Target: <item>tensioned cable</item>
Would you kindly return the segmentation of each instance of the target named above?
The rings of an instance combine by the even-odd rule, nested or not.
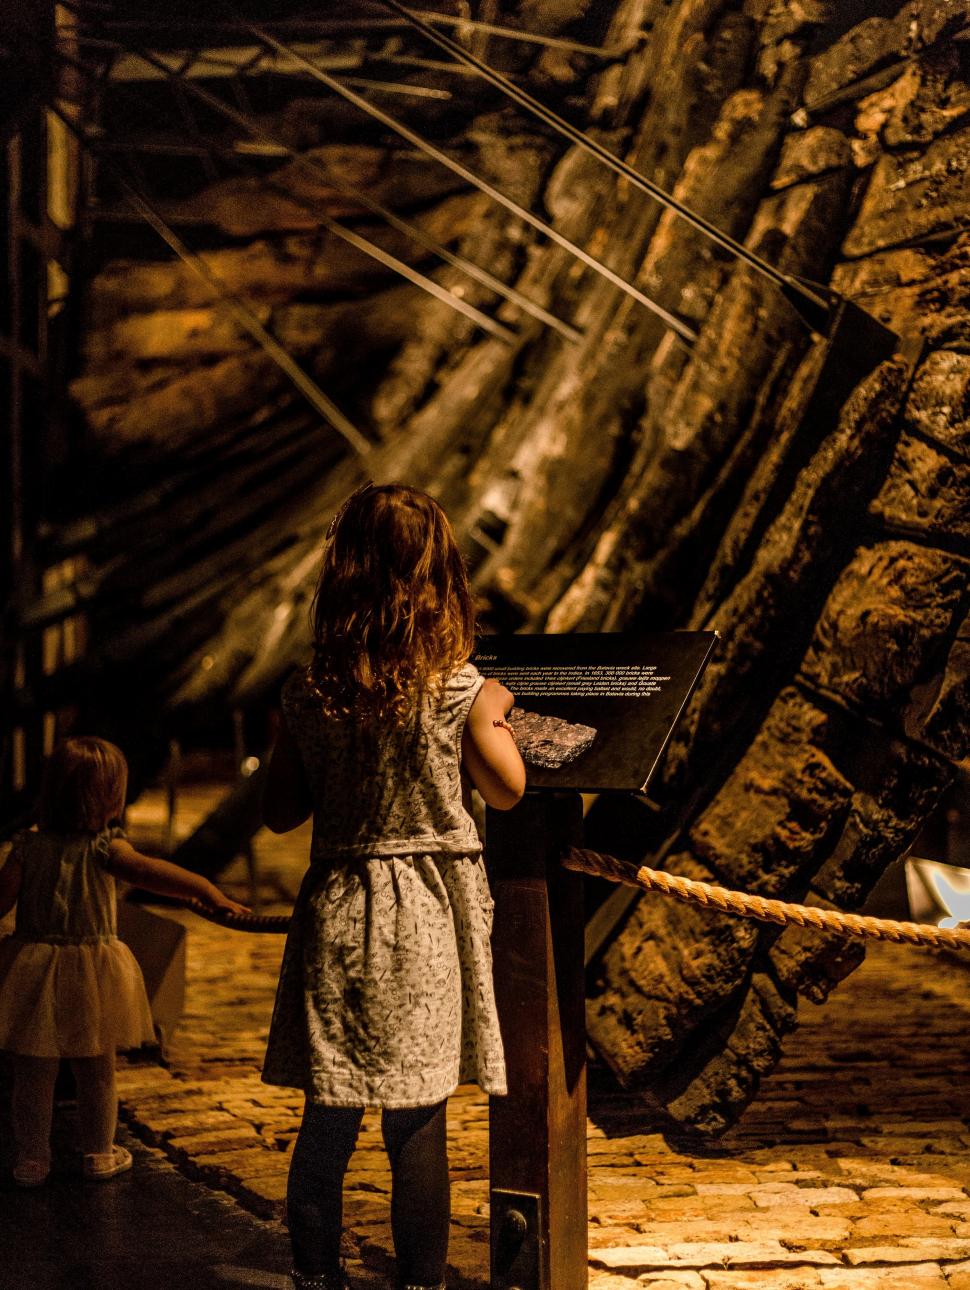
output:
[[[292,48],[277,40],[254,24],[243,22],[241,26],[252,33],[265,45],[281,53],[309,71],[312,76],[372,117],[380,121],[526,222],[530,224],[656,315],[685,342],[692,345],[697,339],[697,331],[661,306],[623,278],[526,208],[522,206],[389,114],[380,110]],[[185,87],[228,116],[233,110],[186,79]],[[177,74],[139,49],[126,47],[129,51],[175,80]],[[455,297],[445,292],[445,297],[461,312],[467,312],[472,306],[462,307]],[[550,320],[554,314],[542,319],[562,333],[562,328],[570,326],[557,319],[558,326]],[[258,129],[240,115],[239,122],[252,133]],[[310,159],[291,153],[294,160],[304,165],[311,164]],[[262,134],[277,146],[284,146],[266,131]],[[514,302],[525,310],[524,296]],[[65,1],[77,12],[77,2]],[[329,172],[325,172],[328,182],[332,183]],[[530,313],[541,306],[531,306]]]
[[[448,249],[415,224],[401,217],[356,187],[334,178],[329,167],[315,159],[296,152],[283,139],[253,122],[246,116],[192,82],[180,80],[180,86],[191,91],[202,101],[245,130],[254,138],[270,144],[281,151],[297,166],[324,180],[331,188],[376,214],[387,223],[443,260],[554,330],[571,342],[578,342],[583,335],[579,330],[465,257]],[[460,312],[472,317],[487,330],[507,341],[514,339],[514,334],[446,289],[434,284],[443,295],[438,295]],[[152,56],[137,50],[130,50],[135,56],[153,64]],[[178,80],[178,74],[170,71],[169,76]]]
[[[294,62],[310,71],[315,78],[374,119],[378,120],[532,226],[656,315],[681,338],[691,344],[697,340],[697,332],[546,222],[453,158],[399,120],[348,88],[345,84],[255,24],[244,22],[243,26],[266,44],[291,58]]]
[[[604,58],[616,57],[619,53],[619,49],[610,49],[574,41],[567,38],[550,36],[538,33],[527,32],[501,25],[455,15],[442,14],[432,11],[419,10],[415,12],[424,20],[446,26],[473,30],[518,42],[527,43]]]
[[[253,122],[245,115],[190,81],[184,81],[173,71],[170,76],[208,105],[257,138],[281,148],[296,166],[311,173],[347,198],[357,201],[389,224],[445,261],[553,328],[572,341],[580,340],[582,334],[576,329],[461,255],[452,252],[411,222],[401,217],[355,187],[334,178],[330,169],[319,161],[293,150],[278,136]],[[510,342],[515,335],[476,309],[477,317],[487,319],[493,333]],[[443,288],[438,288],[457,309],[461,298]],[[154,57],[140,50],[131,50],[136,56],[154,65]],[[466,312],[474,307],[465,304],[459,311]]]
[[[400,15],[436,45],[446,50],[458,61],[472,68],[499,90],[560,134],[601,161],[632,184],[677,214],[692,226],[781,287],[789,297],[794,294],[815,311],[828,309],[829,303],[826,297],[811,290],[797,279],[784,273],[679,201],[587,134],[573,125],[445,34],[437,30],[397,0],[373,0],[378,4]]]
[[[367,455],[372,445],[337,406],[303,370],[263,325],[243,301],[231,293],[216,273],[180,239],[148,201],[131,186],[115,165],[100,154],[86,138],[83,131],[55,105],[51,109],[85,148],[96,156],[110,172],[128,202],[167,244],[209,287],[219,302],[246,329],[287,376],[311,405],[348,443],[360,455]]]
[[[510,345],[516,338],[514,332],[428,277],[354,231],[323,213],[315,210],[314,219],[323,227],[365,254],[381,263],[437,299],[469,318],[485,331]],[[278,139],[249,122],[247,118],[191,82],[186,80],[183,86],[257,137],[261,134],[276,146],[282,147],[296,163],[311,165],[311,159],[303,158]],[[61,52],[61,59],[92,77],[92,70]],[[131,50],[140,58],[151,64],[151,56],[138,51]],[[330,184],[329,171],[319,166],[319,171]],[[178,79],[175,72],[165,72],[170,78]],[[443,249],[438,249],[432,239],[432,247],[440,254]]]
[[[380,217],[387,223],[436,255],[444,261],[510,302],[529,315],[553,329],[565,339],[575,344],[582,339],[582,332],[524,295],[516,289],[464,257],[452,252],[427,234],[418,226],[400,217],[355,186],[351,186],[333,178],[330,168],[298,154],[290,153],[291,158],[301,166],[312,163],[327,180],[330,187],[348,199],[353,200]]]

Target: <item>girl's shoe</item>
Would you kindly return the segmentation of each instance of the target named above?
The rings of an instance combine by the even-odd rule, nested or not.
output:
[[[17,1186],[27,1188],[41,1186],[46,1180],[49,1173],[49,1167],[46,1163],[25,1159],[18,1162],[13,1169],[13,1179]]]
[[[92,1180],[105,1180],[113,1177],[132,1168],[133,1160],[131,1152],[116,1143],[108,1153],[89,1153],[84,1155],[83,1164],[83,1171],[86,1178]]]
[[[350,1290],[350,1284],[342,1270],[336,1274],[325,1272],[314,1275],[304,1274],[294,1269],[291,1274],[295,1290]]]

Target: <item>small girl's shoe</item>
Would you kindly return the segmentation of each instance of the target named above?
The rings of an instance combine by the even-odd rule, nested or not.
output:
[[[49,1166],[44,1162],[25,1159],[18,1162],[13,1169],[13,1179],[17,1186],[27,1188],[41,1186],[46,1180],[49,1173]]]
[[[83,1167],[84,1177],[93,1180],[103,1180],[111,1178],[132,1168],[133,1160],[131,1152],[116,1143],[109,1152],[84,1154]]]

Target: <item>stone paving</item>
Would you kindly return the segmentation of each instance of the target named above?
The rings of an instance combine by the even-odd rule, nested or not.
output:
[[[636,1099],[618,1090],[605,1071],[592,1070],[588,1132],[590,1175],[589,1267],[595,1290],[970,1290],[970,1047],[970,973],[963,962],[916,949],[873,946],[865,965],[820,1009],[803,1003],[800,1027],[740,1125],[709,1147],[689,1149],[665,1140]],[[132,1063],[121,1071],[123,1114],[131,1129],[166,1153],[188,1176],[229,1192],[252,1211],[273,1221],[280,1215],[290,1147],[300,1124],[301,1095],[260,1084],[258,1076],[283,938],[226,931],[186,913],[168,911],[188,928],[188,995],[186,1012],[168,1055],[168,1067]],[[454,1213],[450,1254],[452,1286],[467,1290],[487,1284],[487,1100],[476,1088],[462,1087],[449,1104]],[[355,1285],[382,1285],[393,1264],[387,1209],[389,1178],[376,1113],[368,1112],[346,1186],[347,1251]],[[306,828],[281,839],[262,833],[255,839],[265,912],[283,911],[299,880],[308,842]],[[132,812],[131,831],[147,848],[160,824],[158,803],[149,796]],[[178,822],[184,832],[207,804],[205,793],[185,797]],[[226,888],[244,898],[244,871],[240,863],[226,875]]]
[[[79,1160],[73,1149],[74,1109],[62,1103],[55,1124],[53,1171],[46,1185],[33,1190],[16,1189],[6,1176],[0,1182],[0,1290],[254,1290],[279,1290],[290,1286],[288,1241],[284,1232],[247,1212],[223,1192],[188,1180],[157,1148],[149,1147],[121,1128],[118,1137],[134,1154],[133,1170],[104,1183],[86,1183],[80,1176]],[[0,1136],[0,1152],[5,1170],[10,1163]]]

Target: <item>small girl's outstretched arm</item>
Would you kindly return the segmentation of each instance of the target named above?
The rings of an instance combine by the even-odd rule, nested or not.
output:
[[[513,737],[508,730],[493,723],[503,721],[514,704],[514,697],[509,690],[493,679],[486,679],[470,710],[462,735],[462,762],[473,783],[487,804],[501,810],[510,809],[520,800],[525,790],[526,774],[524,764]]]
[[[125,839],[115,838],[108,845],[106,866],[110,872],[139,887],[157,894],[182,899],[196,899],[213,908],[235,913],[249,913],[248,908],[228,898],[208,879],[170,862],[145,855],[137,851]]]
[[[299,826],[311,815],[312,802],[304,768],[298,748],[284,721],[281,725],[269,764],[263,798],[263,817],[266,825],[273,833],[284,833]]]
[[[14,846],[0,871],[0,918],[4,917],[17,902],[22,879],[22,859],[16,846]]]

